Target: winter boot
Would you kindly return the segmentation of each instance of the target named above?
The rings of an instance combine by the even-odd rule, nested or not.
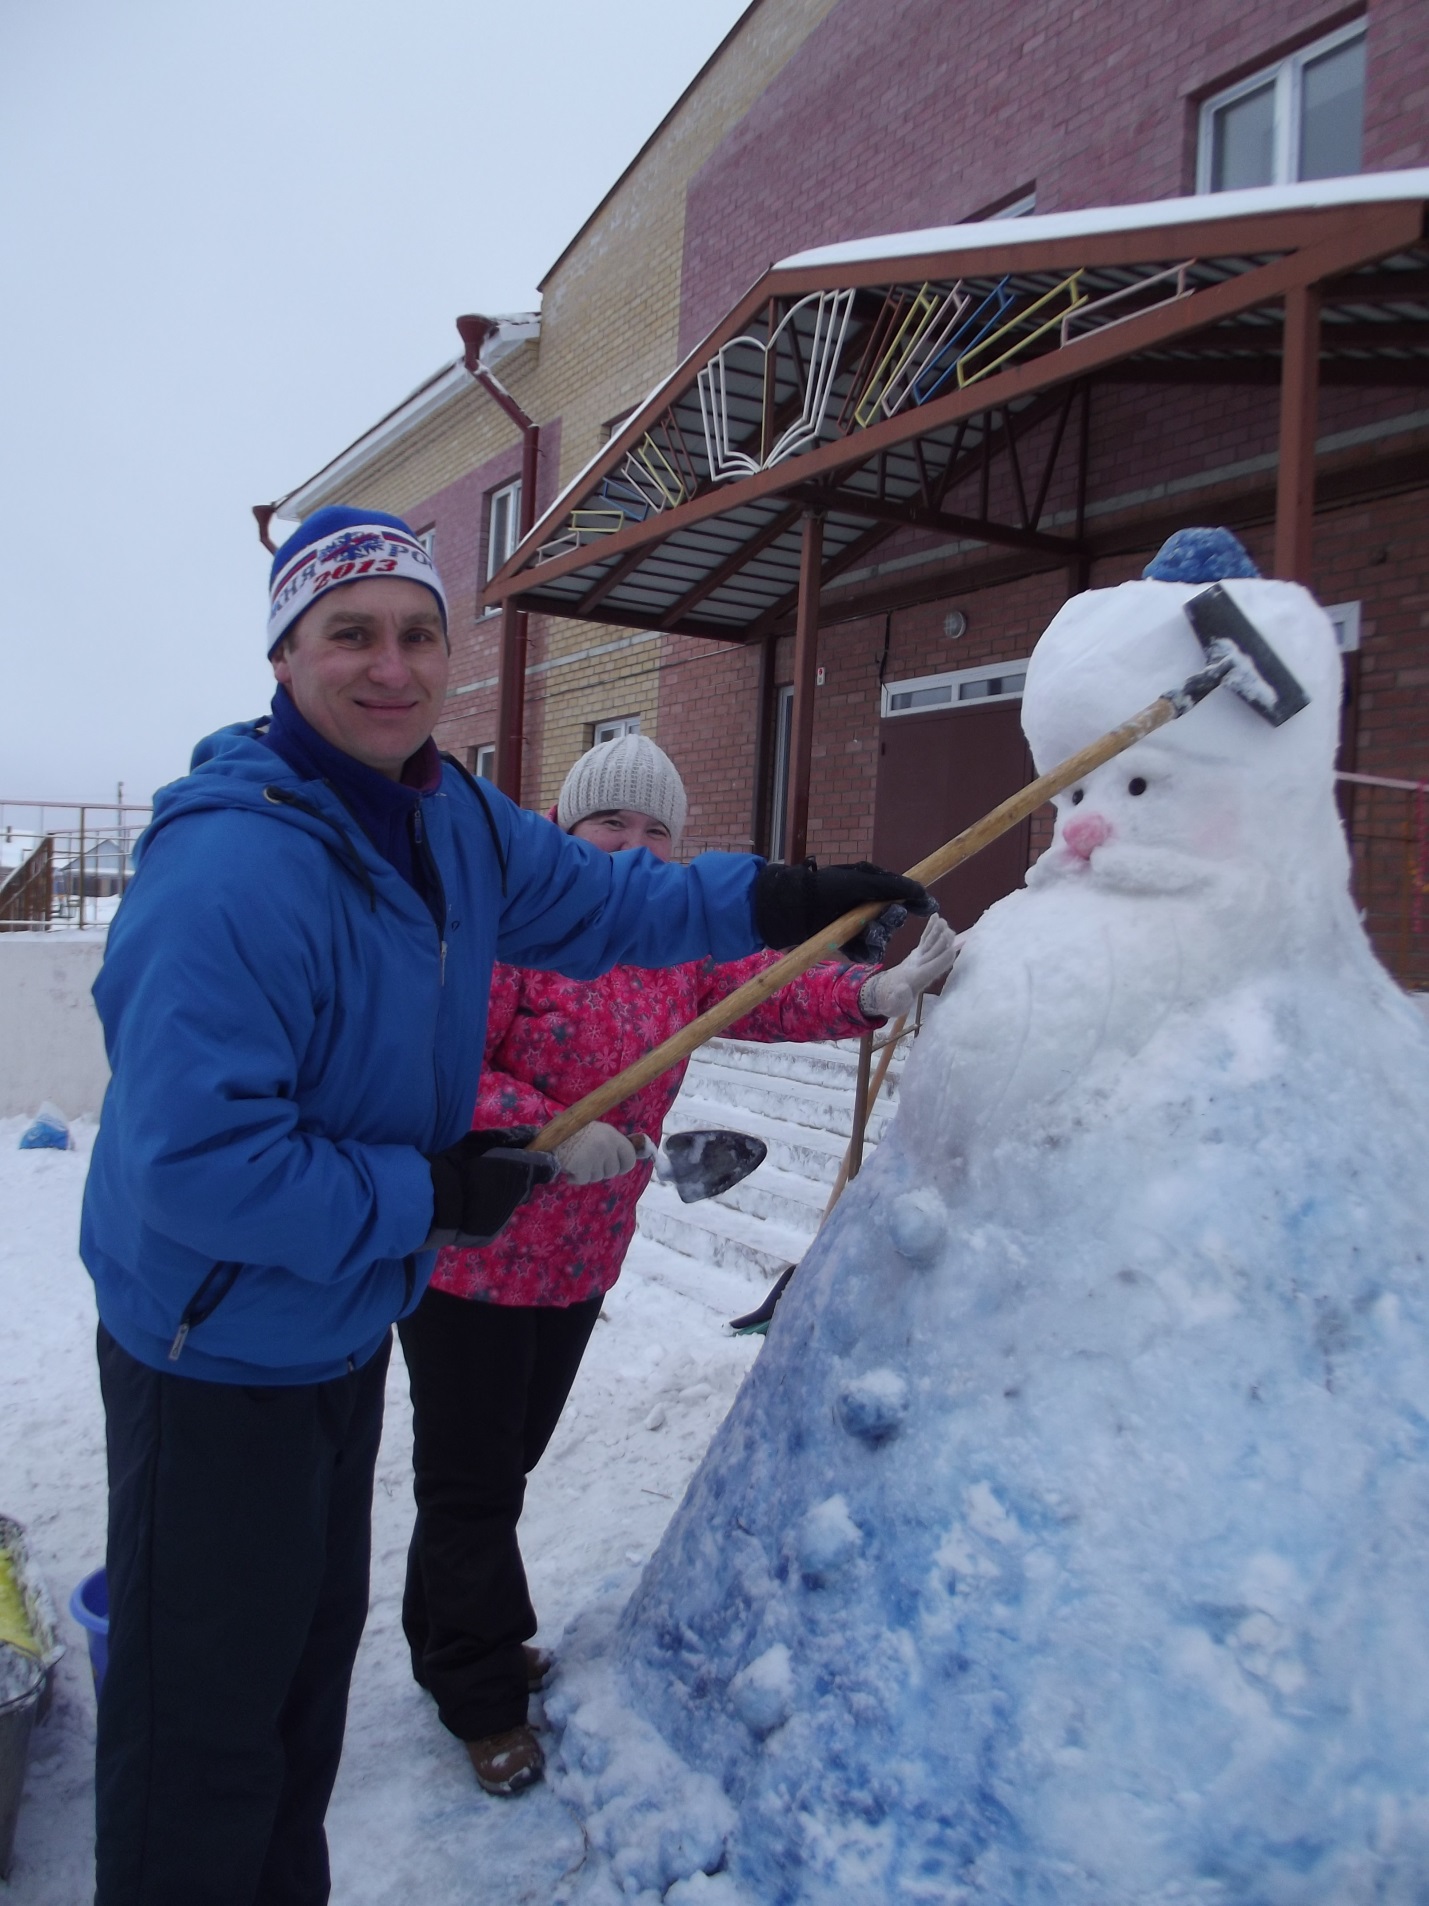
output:
[[[540,1780],[544,1769],[544,1753],[532,1727],[524,1724],[501,1733],[465,1743],[478,1782],[487,1793],[502,1797],[517,1794]]]

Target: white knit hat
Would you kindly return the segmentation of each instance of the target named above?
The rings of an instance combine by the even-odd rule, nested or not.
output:
[[[674,841],[682,836],[687,810],[686,794],[680,775],[666,754],[650,738],[631,732],[591,748],[574,763],[562,786],[557,805],[557,822],[567,832],[592,814],[623,809],[644,813],[666,824]]]

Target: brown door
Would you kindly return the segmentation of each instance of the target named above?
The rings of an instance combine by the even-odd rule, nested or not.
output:
[[[1030,781],[1033,767],[1020,724],[1020,700],[982,707],[895,717],[881,721],[873,857],[881,865],[902,871],[937,848]],[[1019,886],[1029,862],[1030,822],[1025,821],[938,882],[933,889],[947,918],[959,931],[972,925],[987,907]],[[906,951],[913,937],[906,929],[889,953]]]

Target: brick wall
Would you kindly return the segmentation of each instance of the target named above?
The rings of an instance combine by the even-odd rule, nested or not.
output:
[[[1196,107],[1207,93],[1362,10],[1335,0],[1068,0],[842,0],[789,60],[691,182],[685,218],[681,343],[691,349],[769,262],[808,246],[956,222],[1035,180],[1039,210],[1136,202],[1193,190]],[[1429,153],[1429,42],[1423,0],[1370,0],[1366,169],[1420,165]]]

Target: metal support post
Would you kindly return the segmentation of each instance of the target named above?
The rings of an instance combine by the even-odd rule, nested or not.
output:
[[[809,511],[804,514],[794,660],[794,688],[790,744],[790,763],[785,838],[786,860],[792,864],[805,858],[807,845],[822,552],[823,518],[819,512]]]
[[[1319,387],[1320,299],[1317,287],[1297,286],[1285,295],[1278,467],[1273,567],[1276,578],[1311,584],[1314,498],[1314,461]]]

